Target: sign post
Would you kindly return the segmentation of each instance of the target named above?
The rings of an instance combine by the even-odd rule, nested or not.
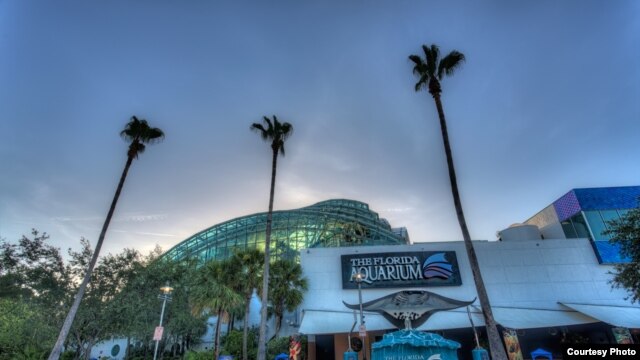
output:
[[[366,337],[366,328],[364,324],[361,324],[359,328],[359,336],[362,337]]]

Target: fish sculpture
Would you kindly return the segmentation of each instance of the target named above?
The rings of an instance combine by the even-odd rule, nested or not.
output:
[[[475,302],[475,298],[471,301],[462,301],[445,297],[425,290],[418,291],[400,291],[362,304],[363,310],[377,312],[383,316],[396,327],[408,329],[419,327],[435,312],[467,306]],[[347,308],[356,310],[360,308],[360,304],[349,304],[343,301],[344,304]]]

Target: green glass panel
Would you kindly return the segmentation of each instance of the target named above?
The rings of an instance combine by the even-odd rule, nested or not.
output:
[[[571,222],[567,220],[568,221],[563,221],[561,224],[566,238],[577,238],[577,235]]]
[[[581,213],[577,213],[579,214],[574,215],[571,219],[572,222],[578,238],[591,238],[584,218]]]

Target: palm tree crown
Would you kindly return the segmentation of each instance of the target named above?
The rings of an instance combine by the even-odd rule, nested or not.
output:
[[[413,73],[420,77],[418,82],[415,85],[415,92],[427,88],[433,96],[441,93],[440,81],[443,77],[452,75],[462,64],[465,60],[464,54],[454,50],[440,60],[439,47],[433,43],[430,48],[425,45],[421,46],[426,57],[424,59],[416,55],[410,55],[409,59],[414,62]]]
[[[164,137],[164,133],[161,129],[152,127],[149,126],[145,119],[139,120],[136,116],[132,116],[131,120],[120,133],[120,136],[127,141],[131,142],[128,153],[128,156],[135,158],[145,150],[145,144],[155,143],[161,141]]]
[[[265,125],[258,123],[253,123],[250,128],[260,134],[262,139],[266,141],[271,141],[271,146],[274,151],[279,152],[284,156],[285,154],[284,142],[293,134],[293,127],[289,122],[280,123],[274,114],[272,122],[272,120],[265,116],[263,118]]]
[[[274,337],[278,335],[282,322],[285,311],[293,311],[303,302],[304,294],[308,289],[308,284],[307,279],[303,276],[301,266],[293,261],[289,260],[278,260],[272,264],[272,273],[269,296],[272,307],[271,311],[276,317],[276,323]]]

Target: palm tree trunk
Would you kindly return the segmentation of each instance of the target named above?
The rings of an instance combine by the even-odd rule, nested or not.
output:
[[[218,311],[218,316],[216,326],[214,342],[214,360],[216,360],[219,358],[220,348],[219,350],[220,344],[220,335],[222,316],[223,312],[221,308]]]
[[[462,233],[479,300],[484,317],[492,359],[497,360],[507,360],[507,358],[492,312],[488,296],[481,274],[478,261],[467,226],[461,203],[449,140],[445,117],[439,93],[432,94],[435,101],[439,117],[443,141],[444,143],[451,188],[456,212],[458,220]]]
[[[247,360],[248,358],[248,331],[249,325],[250,307],[251,295],[249,295],[249,296],[245,298],[245,313],[243,327],[243,360]]]
[[[124,357],[125,360],[129,358],[130,350],[130,341],[131,337],[129,336],[127,336],[127,340],[125,352]]]
[[[270,255],[270,241],[272,225],[272,217],[274,197],[274,192],[276,175],[278,148],[273,149],[271,185],[266,227],[265,248],[265,257],[263,275],[263,286],[261,302],[261,316],[259,336],[257,360],[266,360],[266,333],[267,311],[269,277]]]
[[[277,338],[278,335],[281,328],[283,316],[283,314],[277,314],[276,317],[275,332],[273,338]]]
[[[130,167],[133,160],[133,156],[129,156],[122,174],[113,199],[108,213],[104,223],[97,243],[87,270],[71,307],[61,329],[57,340],[48,359],[49,360],[58,360],[61,354],[62,349],[80,305],[82,299],[91,278],[92,272],[94,268],[108,228],[121,192]]]

